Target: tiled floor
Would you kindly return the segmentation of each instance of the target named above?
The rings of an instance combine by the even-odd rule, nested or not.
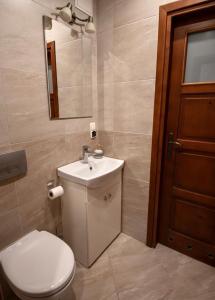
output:
[[[76,300],[195,300],[215,300],[215,268],[209,266],[181,254],[162,245],[158,245],[156,249],[149,248],[142,243],[122,233],[90,269],[86,269],[82,266],[78,265],[73,287],[76,296]]]

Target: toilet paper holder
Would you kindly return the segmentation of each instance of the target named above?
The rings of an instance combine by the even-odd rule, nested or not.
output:
[[[47,183],[48,194],[48,198],[51,200],[53,200],[60,197],[64,194],[64,190],[62,186],[60,185],[56,185],[54,180],[52,180]]]
[[[53,188],[55,187],[55,180],[51,180],[47,183],[47,187],[48,191]]]

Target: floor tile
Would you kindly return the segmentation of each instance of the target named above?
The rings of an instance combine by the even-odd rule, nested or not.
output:
[[[109,262],[109,258],[105,252],[94,264],[91,268],[87,269],[78,264],[74,281],[73,288],[76,296],[76,300],[117,300],[115,292],[114,280],[112,274]]]
[[[91,268],[87,269],[78,264],[76,275],[73,286],[76,297],[76,300],[163,300],[215,300],[215,269],[205,264],[184,255],[178,252],[159,244],[154,250],[148,247],[143,243],[122,233],[109,247]]]

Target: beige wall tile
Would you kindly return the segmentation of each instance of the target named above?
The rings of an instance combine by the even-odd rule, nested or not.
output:
[[[146,243],[147,225],[147,214],[142,212],[137,209],[133,207],[127,207],[126,210],[123,210],[122,219],[122,232],[123,232],[142,242]]]
[[[3,145],[9,144],[10,141],[8,127],[7,112],[7,108],[5,100],[2,94],[0,97],[0,146]],[[3,71],[4,70],[0,69],[0,88],[2,92],[3,86]]]
[[[97,39],[98,51],[98,62],[97,60],[98,68],[98,75],[97,73],[98,79],[98,83],[109,83],[114,81],[114,68],[116,64],[116,59],[113,53],[114,48],[114,32],[112,29],[106,31],[101,34],[99,34]]]
[[[0,145],[4,145],[9,144],[10,139],[9,137],[8,128],[8,124],[7,115],[4,110],[5,110],[4,105],[1,105],[0,103]]]
[[[30,86],[35,87],[40,86],[47,87],[46,80],[46,76],[45,72],[37,73],[39,72],[21,70],[17,68],[11,69],[13,68],[0,68],[1,72],[1,86],[3,90],[7,91],[7,89],[12,88],[12,86],[18,87],[23,86]],[[18,63],[17,66],[18,68]]]
[[[4,214],[0,215],[0,225],[1,223],[0,230],[0,249],[1,249],[18,239],[22,235],[22,231],[21,227],[19,211],[16,209],[14,209]]]
[[[159,14],[159,6],[162,5],[172,2],[175,2],[175,0],[144,0],[132,0],[134,1],[126,0],[115,0],[114,11],[114,27],[116,27],[124,25],[135,22],[136,21],[148,18]]]
[[[149,190],[149,184],[144,182],[140,180],[128,178],[124,176],[123,181],[123,205],[122,216],[123,214],[122,223],[122,228],[123,232],[127,234],[132,236],[137,239],[144,242],[146,241],[147,227],[148,202]]]
[[[138,192],[139,182],[149,182],[151,151],[151,140],[153,117],[154,95],[155,78],[159,5],[164,3],[162,0],[144,1],[136,0],[132,1],[126,0],[116,0],[105,3],[99,0],[98,5],[99,9],[98,14],[102,13],[104,20],[104,24],[98,36],[98,81],[99,85],[98,92],[98,109],[99,127],[102,132],[99,139],[103,139],[104,148],[107,148],[109,153],[115,157],[125,159],[124,178],[132,181],[132,184],[127,183],[127,192],[126,204],[123,196],[123,203],[125,210],[123,210],[123,221],[126,232],[144,242],[146,234],[147,204],[144,211],[141,205],[138,194],[134,196],[132,187],[136,186]],[[148,195],[145,195],[145,199],[148,199]],[[110,88],[114,85],[114,89]],[[114,136],[112,143],[112,135]]]
[[[26,189],[24,195],[21,194],[19,188],[17,188],[19,197],[20,197],[22,201],[22,195],[24,199],[28,197],[28,201],[24,203],[19,203],[20,220],[21,220],[22,225],[24,234],[36,229],[40,230],[45,227],[44,226],[46,221],[46,216],[45,211],[46,209],[44,200],[42,196],[42,193],[40,191],[39,195],[35,195],[35,192],[36,188],[34,189],[29,189],[31,188]],[[26,192],[26,190],[31,190],[34,194],[28,195]],[[38,191],[38,186],[37,189]]]
[[[156,59],[157,41],[157,17],[151,17],[131,24],[116,28],[114,31],[114,58],[115,62],[114,66],[115,74],[114,72],[115,81],[130,81],[144,79],[148,79],[155,78]]]
[[[14,145],[13,150],[25,149],[26,151],[28,166],[28,175],[15,182],[19,206],[21,221],[24,232],[28,232],[36,228],[39,229],[45,229],[52,221],[52,226],[57,226],[56,221],[60,215],[60,211],[53,201],[53,205],[51,205],[47,197],[47,182],[53,179],[57,184],[56,168],[65,163],[65,158],[64,154],[65,142],[64,135],[46,140],[22,144]]]
[[[147,135],[127,133],[113,132],[102,131],[99,133],[100,143],[104,146],[105,154],[121,159],[125,159],[125,165],[123,175],[123,184],[122,207],[122,231],[143,242],[146,242],[147,227],[148,201],[150,166],[151,152],[151,135]]]
[[[101,144],[102,148],[104,151],[104,155],[111,157],[115,156],[114,155],[114,150],[113,146],[114,140],[114,133],[112,132],[104,131],[100,131],[99,134],[99,143]]]
[[[80,133],[75,133],[68,135],[65,136],[65,159],[67,164],[77,160],[79,160],[82,155],[82,146],[84,145],[88,145],[93,149],[95,149],[97,144],[99,141],[99,139],[97,138],[93,140],[90,139],[90,134],[87,132],[84,132]]]
[[[143,242],[146,242],[147,225],[148,205],[149,180],[151,147],[151,136],[148,135],[101,131],[99,135],[100,139],[100,143],[104,146],[105,154],[113,156],[113,157],[126,160],[123,175],[122,216],[122,231]]]
[[[34,183],[36,178],[31,177],[23,184],[17,185],[17,193],[18,197],[19,205],[20,218],[23,230],[23,233],[27,233],[35,229],[42,230],[47,230],[56,233],[60,224],[60,218],[61,212],[60,203],[60,199],[56,199],[51,202],[47,197],[47,189],[46,184],[48,180],[46,178],[38,179],[37,181],[37,185]]]
[[[28,167],[28,171],[27,176],[34,176],[42,174],[49,174],[53,175],[53,171],[56,171],[56,166],[63,165],[64,161],[65,136],[56,136],[51,138],[38,141],[19,144],[13,145],[12,149],[15,151],[25,149],[27,158]]]
[[[144,181],[131,178],[124,176],[123,181],[124,186],[123,187],[123,197],[124,201],[123,206],[126,211],[127,206],[128,207],[133,207],[140,211],[140,212],[144,212],[147,213],[148,209],[148,205],[149,187],[149,183],[145,182]]]
[[[113,121],[115,108],[114,103],[114,85],[110,83],[111,84],[108,84],[98,85],[98,96],[99,100],[98,113],[98,120],[99,130],[102,130],[113,131],[114,127],[113,126]]]
[[[154,97],[154,80],[139,81],[122,83],[116,83],[114,86],[114,131],[125,132],[141,133],[146,134],[152,134],[152,121],[153,117]]]
[[[50,121],[49,116],[47,94],[47,89],[43,86],[29,86],[24,84],[21,86],[13,86],[13,89],[9,86],[3,90],[4,98],[7,103],[8,114],[9,132],[12,143],[16,143],[29,141],[42,138],[64,133],[64,124],[58,121]]]
[[[99,33],[107,30],[113,28],[114,23],[114,17],[113,19],[114,13],[114,0],[108,0],[110,1],[103,0],[99,0],[97,3],[97,32],[99,32]]]
[[[132,1],[128,0],[115,0],[114,15],[114,25],[115,27],[120,26],[134,22],[141,19],[150,17],[158,14],[159,2],[159,0],[143,0],[145,1],[139,0],[134,0]]]
[[[149,178],[151,153],[151,136],[149,135],[136,134],[126,133],[114,133],[114,155],[116,158],[125,159],[125,164],[124,173],[126,177],[142,180],[149,182]]]
[[[67,4],[67,0],[50,0],[52,1],[48,0],[31,0],[36,3],[37,3],[42,6],[44,6],[50,9],[55,10],[56,7],[63,6]],[[74,0],[73,1],[74,3]]]
[[[17,207],[18,206],[17,197],[15,189],[15,184],[13,183],[7,183],[9,184],[0,185],[0,215],[2,215]]]
[[[88,131],[89,131],[90,122],[92,122],[96,121],[96,118],[94,112],[93,113],[93,117],[91,118],[77,118],[69,120],[65,120],[63,121],[65,125],[65,134],[67,135],[75,133],[82,133]]]
[[[24,0],[15,3],[11,0],[8,1],[4,0],[1,3],[1,11],[0,26],[5,29],[0,31],[0,67],[24,70],[28,72],[35,72],[39,73],[44,72],[45,62],[43,39],[42,22],[42,15],[46,13],[47,11],[33,2]]]
[[[0,216],[4,217],[7,214],[18,207],[18,204],[16,191],[14,182],[3,182],[5,183],[0,183]],[[0,146],[0,155],[3,154],[10,152],[11,152],[11,148],[8,144],[8,146]],[[3,246],[3,241],[1,243]],[[0,239],[1,241],[1,237],[0,235]]]
[[[79,133],[77,134],[75,133],[68,135],[65,136],[65,156],[66,162],[67,164],[71,162],[73,162],[81,157],[82,153],[82,146],[86,144],[88,144],[89,138],[89,137],[86,132],[81,134]]]
[[[81,148],[83,144],[90,144],[94,149],[97,141],[91,141],[88,132],[82,134],[78,133],[73,135],[63,136],[58,136],[47,139],[26,143],[16,144],[11,147],[0,147],[0,153],[2,153],[24,149],[26,150],[28,166],[28,172],[26,176],[18,180],[14,183],[7,185],[0,186],[0,198],[1,216],[0,221],[1,227],[4,219],[5,215],[11,213],[12,210],[17,209],[18,213],[18,217],[17,222],[20,222],[19,235],[24,234],[34,229],[47,230],[55,233],[61,222],[60,218],[61,212],[59,199],[52,202],[50,202],[47,197],[47,182],[54,179],[57,184],[56,169],[57,167],[73,161],[79,159],[81,152]],[[9,235],[8,239],[4,238],[4,232],[1,232],[2,241],[1,248],[7,245],[9,240],[13,241],[19,236],[9,228],[9,231],[6,231]]]

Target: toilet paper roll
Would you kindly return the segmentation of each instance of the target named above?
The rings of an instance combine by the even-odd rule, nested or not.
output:
[[[52,200],[57,198],[58,197],[62,196],[64,194],[64,190],[62,186],[58,186],[54,188],[53,188],[48,191],[48,198]]]

